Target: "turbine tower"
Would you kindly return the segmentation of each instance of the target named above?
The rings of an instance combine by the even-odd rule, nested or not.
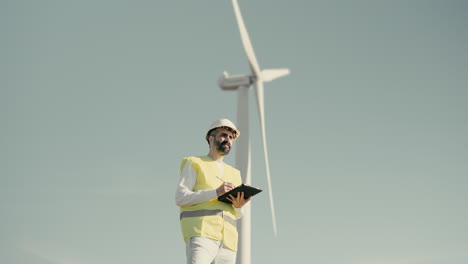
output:
[[[240,170],[244,184],[251,184],[251,157],[250,146],[249,123],[249,93],[250,87],[254,88],[256,94],[262,137],[269,197],[272,216],[272,220],[274,235],[277,235],[276,221],[274,207],[266,140],[263,85],[264,83],[289,74],[289,69],[277,69],[261,70],[256,58],[250,39],[243,20],[237,0],[232,0],[235,15],[239,29],[242,42],[249,63],[251,74],[231,76],[225,71],[218,82],[219,86],[224,90],[238,90],[237,115],[237,126],[243,135],[236,141],[235,167]],[[237,261],[238,264],[251,264],[251,211],[250,202],[244,206],[244,216],[241,218],[239,227],[240,231],[239,250]]]

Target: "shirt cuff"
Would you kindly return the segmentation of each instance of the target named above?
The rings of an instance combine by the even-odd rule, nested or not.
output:
[[[244,212],[243,207],[239,208],[234,207],[236,219],[240,219],[244,214]]]
[[[209,200],[213,199],[218,197],[216,189],[212,189],[214,190],[207,190],[206,193],[207,191],[207,196],[211,197],[210,198]]]

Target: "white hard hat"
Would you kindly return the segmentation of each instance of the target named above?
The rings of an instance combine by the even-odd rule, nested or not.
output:
[[[207,131],[206,138],[208,140],[210,132],[215,129],[220,128],[225,128],[229,130],[233,133],[233,139],[236,139],[240,134],[240,133],[234,124],[234,123],[229,120],[225,118],[223,118],[215,121],[210,125]]]

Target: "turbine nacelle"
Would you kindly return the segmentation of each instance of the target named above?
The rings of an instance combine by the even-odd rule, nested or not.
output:
[[[231,76],[226,72],[224,72],[222,76],[218,79],[218,85],[221,89],[226,90],[237,90],[238,88],[239,87],[244,86],[248,87],[253,84],[254,80],[253,76],[247,75],[235,75]]]
[[[258,80],[258,77],[249,75],[235,75],[231,76],[225,71],[222,76],[218,80],[218,85],[221,89],[226,90],[236,90],[239,86],[244,86],[248,87]],[[280,69],[266,69],[261,71],[260,76],[261,81],[265,82],[269,82],[282,77],[286,76],[290,74],[290,70],[285,68]]]

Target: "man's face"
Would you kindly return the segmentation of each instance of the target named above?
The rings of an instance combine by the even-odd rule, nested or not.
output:
[[[232,145],[233,138],[233,134],[229,130],[223,129],[218,129],[215,136],[214,137],[214,141],[213,141],[215,149],[222,155],[226,155],[230,152]]]

